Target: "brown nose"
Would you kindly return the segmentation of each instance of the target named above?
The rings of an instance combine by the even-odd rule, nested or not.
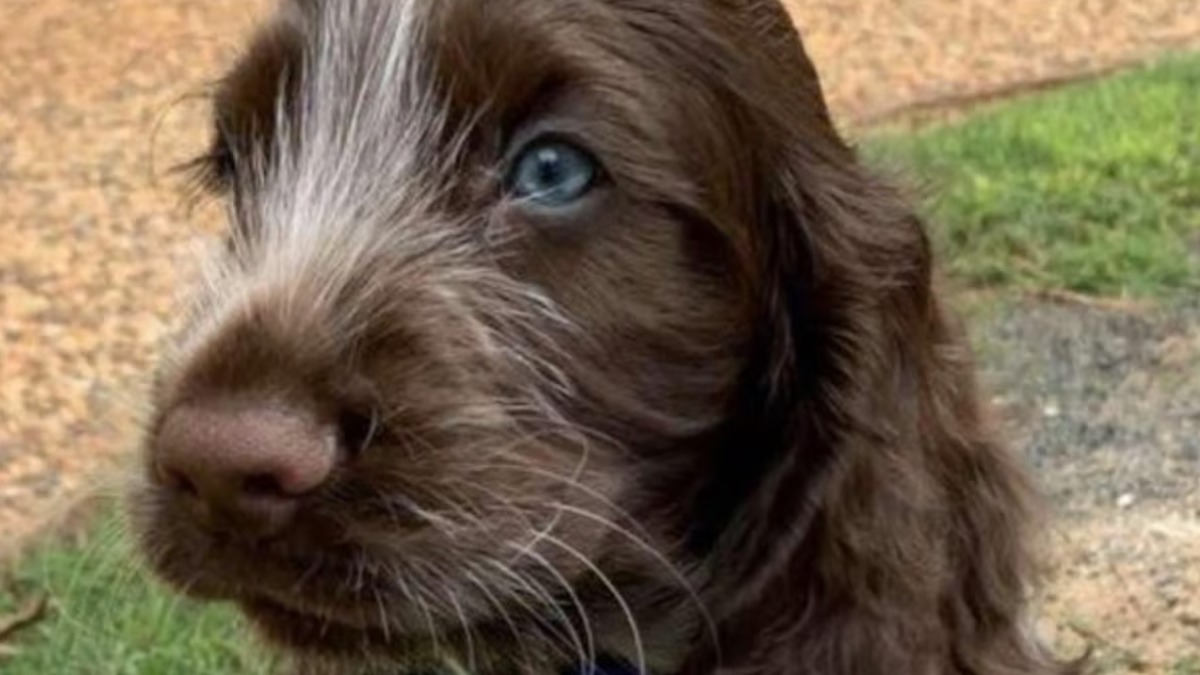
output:
[[[238,406],[224,401],[219,404],[186,404],[168,413],[155,441],[156,469],[160,480],[191,504],[204,526],[252,538],[272,537],[284,530],[294,518],[302,498],[326,483],[339,460],[338,436],[333,426],[322,424],[312,412],[279,403],[246,403]]]

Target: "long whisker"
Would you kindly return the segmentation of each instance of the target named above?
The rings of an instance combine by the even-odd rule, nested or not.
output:
[[[444,653],[439,636],[441,631],[439,629],[434,619],[430,605],[420,592],[418,592],[412,595],[424,617],[429,629],[429,636],[432,642],[433,656],[440,658]]]
[[[512,465],[490,465],[486,467],[501,470],[515,469],[558,481],[575,489],[613,509],[617,514],[631,523],[637,532],[610,519],[582,508],[558,501],[549,504],[557,511],[552,525],[557,525],[563,513],[570,513],[602,525],[631,542],[646,553],[671,576],[674,582],[685,592],[699,613],[720,662],[720,640],[715,620],[700,594],[684,572],[666,556],[648,542],[649,535],[629,512],[616,504],[608,497],[574,478],[560,475],[537,467],[516,464]],[[542,534],[551,532],[553,527],[543,529],[527,547],[536,546]],[[487,489],[476,485],[478,489]]]
[[[385,605],[380,593],[377,589],[372,592],[378,613],[378,617],[380,625],[384,633],[384,638],[387,643],[391,643],[391,625]]]
[[[585,657],[583,641],[571,620],[559,604],[543,586],[535,579],[531,579],[508,567],[498,560],[490,559],[486,563],[498,570],[501,574],[510,578],[555,614],[555,618],[565,629],[565,634],[561,634],[554,626],[545,620],[516,592],[510,592],[510,596],[540,624],[564,642],[571,642],[576,651],[575,656],[581,659]],[[566,656],[571,656],[565,648],[556,645],[556,649]]]
[[[515,501],[484,485],[463,479],[455,479],[452,483],[477,490],[511,512],[520,520],[524,521],[531,531],[536,531],[526,511],[520,508]],[[574,606],[578,609],[581,620],[585,623],[585,627],[588,637],[588,655],[594,655],[594,648],[591,629],[587,622],[586,610],[583,606],[570,583],[546,560],[540,556],[533,556],[549,571],[555,576],[557,580],[571,596]],[[563,614],[564,624],[572,633],[575,633],[573,623]],[[530,552],[519,550],[513,556],[514,561]],[[512,560],[507,567],[502,564],[498,566],[511,573]],[[481,530],[486,530],[486,526],[482,519],[478,522]],[[511,548],[518,545],[509,542],[502,542],[507,546]],[[575,642],[580,645],[577,633]]]
[[[572,476],[565,476],[525,462],[520,457],[513,457],[514,464],[481,464],[473,465],[473,469],[481,471],[492,470],[502,471],[513,470],[524,472],[539,477],[548,479],[565,485],[599,502],[634,527],[643,538],[650,538],[649,534],[629,511],[615,502],[610,497],[581,481],[581,473],[578,477]]]
[[[468,569],[465,573],[466,578],[484,595],[497,611],[509,630],[522,654],[524,664],[532,670],[533,664],[530,653],[523,634],[518,628],[504,605],[489,588],[472,570]]]
[[[526,550],[515,544],[509,546],[519,552],[521,556],[531,558],[550,573],[567,594],[578,616],[584,632],[583,636],[585,644],[577,645],[580,647],[579,654],[585,662],[590,663],[594,662],[597,654],[596,650],[595,635],[586,607],[573,586],[551,562],[535,550]],[[509,563],[510,566],[516,562],[515,559]]]
[[[463,606],[448,584],[442,583],[447,598],[453,606],[456,613],[463,628],[468,654],[468,664],[470,672],[474,673],[479,672],[474,634],[466,616]]]
[[[563,503],[555,503],[555,508],[595,522],[622,536],[649,555],[664,568],[687,594],[700,613],[718,660],[720,663],[720,639],[715,620],[702,598],[679,568],[652,546],[629,530],[609,519],[584,509]]]
[[[645,652],[640,628],[630,605],[616,585],[590,558],[556,536],[548,534],[544,540],[556,546],[578,560],[596,575],[617,602],[625,616],[627,622],[630,629],[637,660],[638,672],[647,673]]]

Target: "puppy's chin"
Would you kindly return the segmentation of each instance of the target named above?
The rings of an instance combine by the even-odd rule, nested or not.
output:
[[[404,632],[394,625],[399,618],[400,611],[387,618],[388,624],[364,625],[356,623],[345,623],[325,612],[317,611],[302,611],[268,599],[238,600],[237,605],[261,636],[277,648],[298,656],[342,659],[385,658],[411,665],[426,662],[434,662],[437,657],[432,636],[418,632]]]
[[[364,553],[350,549],[282,553],[269,546],[255,546],[214,538],[188,542],[178,537],[167,545],[157,541],[151,561],[156,574],[182,594],[199,601],[227,603],[239,608],[259,635],[284,653],[346,659],[367,657],[389,658],[409,663],[432,650],[437,641],[433,634],[448,635],[459,631],[462,621],[486,622],[487,616],[453,617],[430,610],[429,600],[414,599],[413,590],[396,576],[374,572]],[[463,611],[477,611],[478,603],[464,594],[462,601]],[[445,580],[447,590],[455,585]]]
[[[434,658],[459,657],[485,648],[503,658],[513,658],[513,644],[536,645],[551,658],[570,662],[582,632],[596,629],[587,622],[601,620],[610,598],[594,603],[582,590],[597,583],[591,567],[608,557],[606,540],[618,516],[596,510],[596,504],[573,502],[559,490],[529,485],[529,512],[514,516],[512,503],[492,505],[493,511],[465,499],[442,515],[419,509],[427,520],[398,527],[395,513],[360,496],[361,502],[345,498],[306,506],[293,526],[275,538],[261,539],[205,526],[173,492],[151,482],[132,494],[132,521],[154,572],[182,594],[195,599],[236,605],[268,644],[294,655],[347,660],[367,658],[407,664]],[[489,488],[479,483],[480,494],[501,495],[513,487],[501,480]],[[506,476],[512,479],[548,470],[533,469]],[[604,572],[619,578],[621,565],[610,565]],[[598,491],[588,499],[603,498]]]

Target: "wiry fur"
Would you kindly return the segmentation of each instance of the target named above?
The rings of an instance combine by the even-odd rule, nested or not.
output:
[[[162,370],[155,402],[159,420],[186,400],[283,398],[333,418],[369,421],[359,449],[305,508],[288,536],[253,546],[210,535],[153,479],[134,493],[131,508],[150,559],[163,576],[197,596],[239,601],[268,637],[290,650],[303,672],[407,671],[450,660],[481,673],[551,673],[607,652],[653,673],[994,675],[1067,673],[1026,632],[1025,606],[1035,574],[1027,540],[1033,513],[1029,484],[982,420],[966,343],[936,299],[928,243],[909,206],[863,167],[832,126],[815,73],[780,5],[769,0],[288,0],[222,87],[217,100],[218,141],[204,179],[230,202],[234,233],[210,266],[193,310]],[[582,206],[556,215],[532,211],[504,194],[503,175],[517,145],[546,131],[573,138],[604,164],[607,180]]]

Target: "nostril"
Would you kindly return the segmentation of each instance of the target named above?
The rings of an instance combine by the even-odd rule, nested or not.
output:
[[[267,473],[260,473],[247,476],[242,480],[242,494],[253,497],[288,497],[287,493],[281,484],[277,476]]]
[[[357,454],[366,449],[374,439],[378,431],[377,418],[375,414],[366,415],[352,410],[343,410],[339,416],[338,423],[339,441],[344,449],[351,454]]]
[[[185,473],[172,469],[161,469],[164,481],[169,488],[190,497],[195,497],[200,494],[195,484]]]

